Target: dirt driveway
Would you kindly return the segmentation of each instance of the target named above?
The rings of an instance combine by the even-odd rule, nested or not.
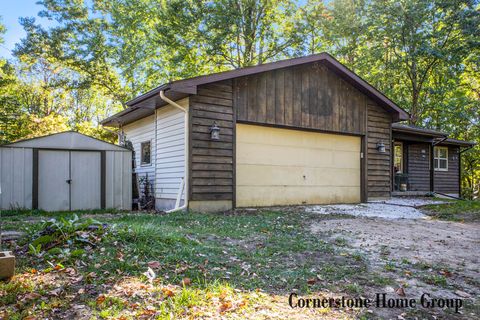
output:
[[[322,234],[329,230],[329,240],[341,239],[352,252],[359,252],[367,258],[371,272],[392,278],[395,283],[385,287],[385,291],[391,293],[392,297],[398,298],[404,293],[398,294],[398,288],[402,286],[406,298],[418,298],[425,292],[431,293],[432,296],[448,298],[463,298],[471,304],[469,308],[464,309],[461,318],[474,318],[478,311],[478,301],[474,302],[480,294],[480,224],[476,223],[468,224],[427,219],[389,219],[365,217],[333,217],[329,219],[322,219],[311,227],[313,233]],[[417,310],[421,317],[434,314],[439,310]],[[393,314],[383,315],[389,317]],[[442,317],[441,309],[439,315]]]

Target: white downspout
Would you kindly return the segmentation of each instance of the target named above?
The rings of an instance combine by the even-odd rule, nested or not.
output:
[[[179,203],[179,200],[176,201],[175,208],[170,210],[166,211],[168,213],[180,210],[186,209],[188,206],[188,159],[188,116],[188,110],[177,103],[166,97],[163,90],[159,91],[159,95],[162,100],[184,112],[184,117],[185,117],[184,121],[185,127],[184,137],[185,141],[184,143],[185,149],[185,172],[183,180],[180,184],[179,197],[181,200],[181,192],[184,191],[184,204],[180,207],[178,207]]]

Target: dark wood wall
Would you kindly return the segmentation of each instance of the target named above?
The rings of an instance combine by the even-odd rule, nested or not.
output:
[[[390,197],[391,185],[391,124],[392,120],[391,115],[371,101],[367,100],[367,156],[366,160],[367,164],[367,194],[369,198]],[[377,145],[380,141],[385,145],[386,153],[380,153],[377,149]]]
[[[365,134],[365,96],[321,63],[309,64],[280,69],[234,79],[234,103],[237,113],[237,121],[258,123],[302,128],[344,133],[359,134]]]
[[[404,148],[407,148],[407,162],[408,164],[407,169],[409,180],[409,189],[412,191],[423,191],[428,192],[430,189],[430,164],[429,166],[430,158],[430,145],[427,143],[410,143],[404,142]]]
[[[321,63],[311,63],[238,78],[199,87],[197,94],[190,96],[190,137],[189,141],[190,167],[189,186],[190,200],[234,200],[235,184],[235,149],[234,145],[235,123],[239,122],[287,127],[333,133],[357,135],[364,137],[362,142],[365,166],[362,170],[362,192],[364,201],[367,197],[389,197],[391,188],[390,162],[391,138],[391,115]],[[215,120],[221,129],[221,141],[210,141],[209,128]],[[386,152],[380,155],[375,146],[381,140],[386,146]]]
[[[454,146],[448,146],[448,171],[435,171],[434,176],[434,190],[438,192],[445,193],[452,193],[459,194],[459,161],[460,157],[459,152],[459,148]]]
[[[413,142],[403,141],[406,151],[406,170],[409,178],[409,190],[426,192],[430,191],[430,144],[428,143]],[[460,159],[458,147],[452,146],[448,146],[448,171],[434,171],[434,191],[445,193],[459,193],[459,159]]]
[[[190,173],[189,178],[189,200],[233,200],[233,194],[234,184],[233,180],[234,172],[233,162],[234,156],[233,140],[234,132],[234,117],[232,97],[232,85],[230,80],[219,83],[204,85],[198,88],[197,94],[190,97],[189,104],[189,123],[190,127],[189,144]],[[221,130],[221,141],[212,141],[210,137],[210,128],[215,121]]]

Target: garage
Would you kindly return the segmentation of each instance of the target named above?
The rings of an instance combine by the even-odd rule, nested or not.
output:
[[[361,171],[361,138],[357,136],[331,134],[237,123],[236,128],[237,141],[236,150],[236,203],[237,207],[284,205],[315,204],[344,203],[358,203],[361,199],[361,185],[360,181]]]
[[[61,133],[17,142],[0,147],[0,208],[5,209],[23,208],[28,209],[39,209],[47,211],[63,211],[111,208],[127,210],[131,208],[131,185],[132,155],[130,150],[75,132]]]

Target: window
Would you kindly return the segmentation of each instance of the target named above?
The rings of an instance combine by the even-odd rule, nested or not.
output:
[[[394,172],[397,173],[403,173],[403,144],[400,142],[395,142],[394,149]]]
[[[141,165],[150,165],[151,163],[151,145],[150,141],[146,141],[148,142],[142,142],[141,145]]]
[[[434,169],[437,171],[448,171],[448,148],[446,147],[435,147],[434,152]]]

